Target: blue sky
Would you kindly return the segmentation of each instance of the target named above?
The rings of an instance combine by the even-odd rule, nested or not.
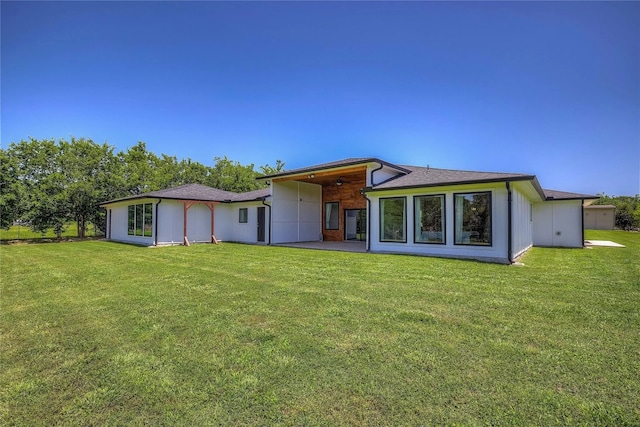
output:
[[[640,3],[634,2],[58,2],[1,2],[1,146],[21,139],[86,137],[115,146],[119,152],[143,140],[150,151],[192,159],[212,166],[214,156],[226,156],[243,164],[273,164],[280,158],[288,169],[352,157],[378,157],[393,163],[469,170],[534,173],[545,188],[594,194],[629,195],[640,194]]]

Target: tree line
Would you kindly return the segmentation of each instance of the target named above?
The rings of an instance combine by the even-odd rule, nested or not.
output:
[[[139,142],[125,151],[115,152],[114,147],[105,143],[99,144],[87,138],[55,139],[39,139],[29,138],[0,149],[0,227],[7,229],[16,221],[28,222],[34,231],[43,233],[51,229],[60,237],[69,222],[78,222],[78,237],[84,237],[89,222],[104,231],[105,211],[98,206],[101,202],[191,183],[196,183],[234,192],[243,192],[259,189],[262,185],[254,179],[261,175],[282,172],[285,164],[277,159],[275,166],[265,164],[256,170],[253,164],[243,165],[226,157],[214,157],[214,166],[207,166],[189,159],[178,160],[175,156],[163,154],[159,156],[147,150],[145,142]]]

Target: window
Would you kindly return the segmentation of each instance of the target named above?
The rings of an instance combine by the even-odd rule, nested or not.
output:
[[[480,192],[476,193],[454,194],[454,214],[455,226],[454,230],[455,240],[455,244],[462,245],[477,245],[492,246],[492,239],[491,192]]]
[[[144,205],[140,204],[139,204],[135,206],[135,217],[136,215],[135,222],[135,235],[140,236],[143,234],[143,220],[144,218],[143,213]]]
[[[135,233],[135,205],[129,205],[128,208],[128,235],[134,235]]]
[[[153,217],[152,204],[150,203],[144,205],[144,231],[143,233],[145,237],[151,237],[152,235],[152,219]]]
[[[247,223],[248,221],[248,208],[239,208],[239,223]]]
[[[414,197],[414,242],[419,243],[445,243],[445,195],[434,195],[432,196],[420,196]]]
[[[380,241],[393,242],[406,242],[406,197],[395,197],[393,198],[382,198],[379,200],[380,212]]]
[[[325,205],[325,230],[339,230],[339,202],[326,202]]]
[[[150,237],[152,236],[152,230],[153,212],[151,203],[145,204],[128,205],[128,235],[132,235]]]

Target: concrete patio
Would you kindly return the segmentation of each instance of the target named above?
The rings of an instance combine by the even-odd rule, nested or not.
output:
[[[314,241],[310,242],[300,242],[276,244],[273,246],[278,246],[300,248],[306,249],[329,250],[334,251],[355,252],[362,253],[366,252],[366,243],[361,241]]]

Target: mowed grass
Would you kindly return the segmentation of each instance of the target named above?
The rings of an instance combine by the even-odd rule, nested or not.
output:
[[[348,253],[230,244],[144,248],[100,241],[72,243],[0,246],[1,273],[0,424],[9,425],[604,425],[640,425],[640,233],[588,232],[586,237],[623,243],[627,248],[562,249],[534,248],[523,258],[523,267],[421,257]]]

